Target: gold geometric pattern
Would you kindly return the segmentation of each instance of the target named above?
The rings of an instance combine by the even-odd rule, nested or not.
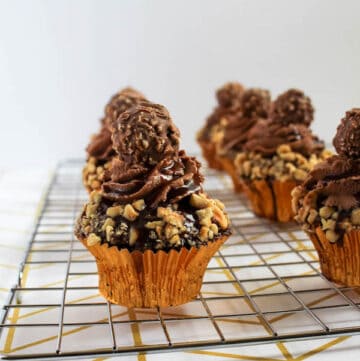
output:
[[[111,353],[114,341],[118,349],[130,349],[136,347],[157,347],[166,349],[169,338],[174,345],[198,341],[211,342],[219,348],[178,351],[160,355],[140,353],[136,356],[138,360],[186,359],[193,360],[307,360],[339,358],[345,356],[360,357],[359,336],[340,335],[329,339],[310,338],[300,341],[237,345],[221,348],[221,337],[226,340],[257,339],[287,335],[325,332],[323,326],[333,331],[347,328],[360,329],[359,289],[337,289],[319,274],[316,253],[305,235],[294,225],[281,226],[256,218],[247,208],[242,197],[232,193],[229,178],[209,171],[205,188],[210,194],[224,200],[233,222],[234,234],[211,261],[204,278],[201,297],[186,305],[158,310],[150,309],[128,309],[113,304],[110,309],[97,292],[97,278],[94,260],[77,240],[72,243],[72,222],[86,195],[80,184],[80,163],[70,162],[60,168],[49,193],[36,203],[48,180],[45,172],[31,173],[21,185],[17,173],[11,175],[15,178],[17,201],[7,203],[6,198],[0,207],[0,236],[0,301],[5,304],[8,291],[16,281],[18,268],[31,233],[31,223],[40,216],[37,231],[22,273],[21,290],[16,292],[4,322],[17,327],[4,327],[0,342],[1,352],[11,356],[38,354],[54,354],[59,340],[59,317],[63,317],[60,349],[61,353],[90,351]],[[3,192],[5,199],[12,191],[0,182],[0,201]],[[104,360],[109,358],[105,355],[92,360]],[[113,320],[109,326],[109,310]],[[72,262],[67,270],[68,256]],[[11,212],[5,212],[10,203]],[[9,221],[15,216],[16,224]]]

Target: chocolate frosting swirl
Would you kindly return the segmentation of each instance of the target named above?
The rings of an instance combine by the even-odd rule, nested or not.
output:
[[[310,129],[303,125],[299,125],[291,124],[287,126],[284,126],[280,124],[264,120],[260,120],[252,129],[249,133],[248,140],[243,147],[245,151],[259,152],[265,156],[271,156],[275,154],[277,149],[280,145],[286,144],[290,146],[293,151],[301,154],[307,157],[314,153],[319,155],[324,149],[324,142],[320,140],[317,136],[313,135]]]
[[[304,205],[315,200],[321,202],[327,206],[336,206],[343,210],[348,210],[359,206],[360,196],[360,159],[352,159],[336,155],[327,159],[323,162],[319,164],[311,171],[301,187],[304,193],[306,193],[304,200]]]
[[[108,127],[103,126],[100,131],[100,132],[94,135],[86,149],[88,156],[97,158],[99,160],[106,160],[110,158],[114,153],[112,146],[111,136],[111,132]]]
[[[317,136],[313,135],[309,127],[312,119],[313,109],[309,98],[304,95],[300,90],[291,89],[282,94],[275,100],[269,120],[260,120],[251,130],[248,136],[248,140],[243,147],[245,151],[249,151],[258,152],[269,157],[276,153],[277,148],[281,145],[285,144],[289,145],[294,152],[297,152],[307,157],[314,153],[319,155],[324,149],[324,142],[320,140]]]
[[[210,139],[211,130],[212,130],[214,126],[220,123],[221,119],[225,118],[227,119],[235,115],[239,112],[240,108],[240,103],[244,88],[240,83],[234,82],[229,82],[224,85],[216,91],[216,97],[218,102],[218,106],[214,110],[212,114],[207,118],[205,126],[200,131],[198,136],[198,140],[202,141],[206,141]]]
[[[348,210],[360,206],[360,133],[359,129],[360,121],[360,109],[353,109],[348,111],[338,127],[336,135],[334,138],[334,144],[339,154],[331,157],[316,166],[309,174],[304,183],[300,186],[304,197],[304,204],[309,203],[315,207],[314,202],[321,202],[327,206],[336,206],[343,210]]]
[[[166,157],[161,160],[154,166],[149,168],[138,164],[129,165],[120,159],[113,159],[111,181],[104,183],[102,189],[103,197],[110,200],[121,204],[130,203],[135,200],[144,199],[147,206],[154,208],[163,203],[175,203],[193,193],[201,190],[201,184],[203,181],[203,175],[199,172],[200,164],[194,157],[188,157],[183,149],[175,158]]]
[[[271,100],[269,91],[262,89],[250,88],[245,90],[241,98],[240,106],[241,111],[234,115],[228,117],[228,122],[224,129],[224,135],[221,146],[221,149],[223,153],[227,154],[232,151],[242,151],[243,146],[247,140],[250,131],[260,118],[267,118],[270,110]]]

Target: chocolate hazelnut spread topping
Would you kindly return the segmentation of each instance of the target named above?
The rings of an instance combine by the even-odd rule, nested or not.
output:
[[[248,135],[248,141],[244,144],[243,149],[250,152],[258,152],[269,157],[276,153],[276,149],[281,145],[286,144],[290,146],[292,150],[306,156],[313,154],[320,154],[324,149],[324,144],[317,136],[313,135],[311,131],[308,127],[310,125],[313,115],[313,110],[309,98],[304,95],[301,91],[291,89],[278,97],[273,104],[273,109],[269,120],[260,120],[252,128]]]

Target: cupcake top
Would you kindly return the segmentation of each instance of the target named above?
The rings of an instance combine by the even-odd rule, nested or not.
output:
[[[232,151],[241,151],[248,138],[250,130],[252,129],[259,119],[264,119],[268,118],[271,104],[271,99],[269,91],[263,89],[253,88],[248,88],[243,92],[240,100],[239,111],[235,114],[228,117],[228,121],[224,128],[222,141],[220,147],[222,153],[226,154]]]
[[[144,96],[139,92],[131,88],[124,88],[124,89],[112,96],[109,102],[105,107],[104,116],[101,120],[102,125],[100,131],[94,135],[86,149],[88,157],[93,157],[99,160],[106,160],[113,156],[114,152],[112,148],[111,131],[111,127],[114,120],[116,120],[121,113],[130,108],[138,102],[146,100]]]
[[[207,118],[205,126],[201,129],[197,136],[198,140],[202,141],[206,141],[210,140],[211,136],[211,132],[214,126],[220,123],[221,120],[235,114],[239,111],[240,105],[241,97],[244,91],[244,87],[240,83],[236,82],[228,82],[216,91],[216,96],[218,104],[211,115]]]
[[[330,241],[336,241],[341,233],[349,229],[353,226],[360,226],[360,179],[360,109],[353,109],[346,112],[346,113],[337,129],[333,142],[338,155],[334,155],[316,166],[301,185],[294,190],[293,197],[293,201],[294,207],[298,213],[297,220],[302,223],[320,224],[324,223],[332,215],[332,227],[328,229],[330,232],[326,234]],[[308,216],[309,210],[320,213],[309,223]]]
[[[76,234],[81,239],[87,239],[88,245],[103,243],[120,248],[143,251],[149,249],[156,251],[160,249],[167,251],[171,249],[198,247],[229,233],[229,223],[221,202],[209,198],[202,190],[203,177],[200,171],[200,163],[193,157],[188,156],[185,151],[179,149],[179,132],[165,107],[149,103],[140,103],[122,113],[114,123],[112,129],[113,146],[116,153],[109,171],[109,180],[103,183],[101,191],[92,193],[90,199],[77,223]]]
[[[272,105],[269,120],[260,120],[251,130],[248,135],[248,140],[243,146],[244,150],[250,152],[257,152],[266,157],[271,157],[276,153],[279,146],[284,145],[288,145],[292,151],[299,153],[307,157],[313,154],[320,154],[324,149],[324,142],[319,140],[319,138],[312,133],[309,127],[313,119],[314,110],[310,100],[302,91],[295,89],[290,89],[278,97]]]

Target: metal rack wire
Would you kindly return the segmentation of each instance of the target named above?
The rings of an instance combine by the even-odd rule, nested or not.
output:
[[[336,286],[320,274],[315,252],[310,242],[295,224],[281,225],[255,217],[249,210],[243,196],[233,193],[230,182],[224,175],[208,170],[206,188],[211,196],[219,198],[225,203],[233,223],[234,234],[215,256],[208,267],[201,292],[197,299],[187,305],[174,308],[146,310],[129,310],[106,302],[97,295],[95,261],[74,237],[72,229],[77,215],[87,196],[81,184],[81,162],[73,160],[61,163],[48,189],[43,206],[20,268],[18,282],[11,289],[8,300],[2,310],[0,321],[0,348],[4,349],[4,359],[85,357],[196,349],[240,345],[249,345],[335,336],[360,334],[360,289]]]

